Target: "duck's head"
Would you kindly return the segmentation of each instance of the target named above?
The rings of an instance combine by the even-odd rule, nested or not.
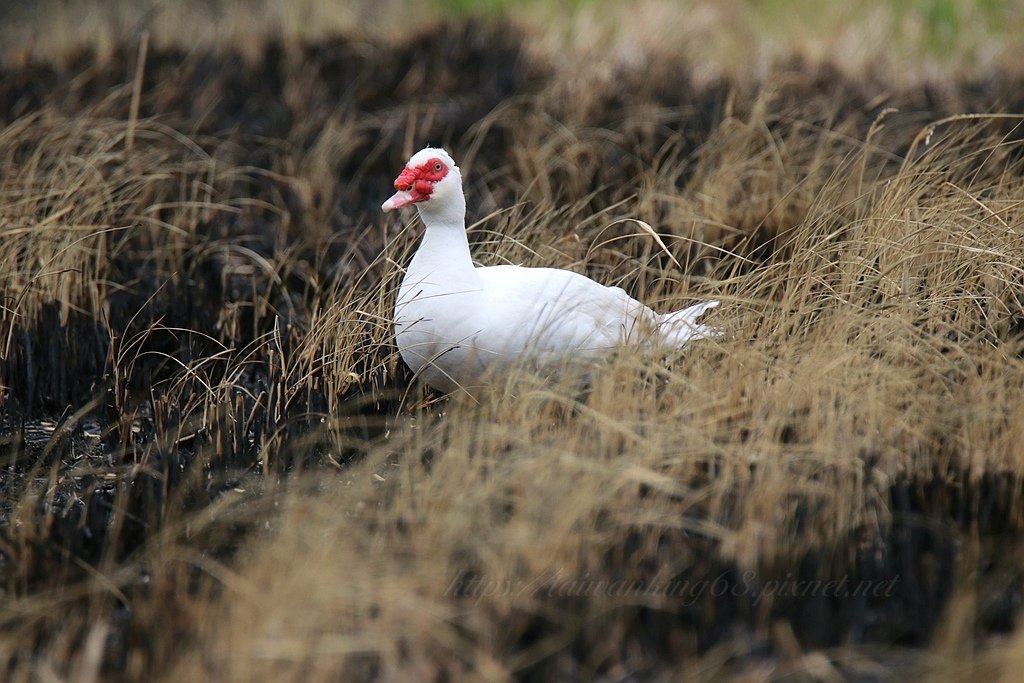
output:
[[[412,156],[394,182],[394,186],[397,191],[382,205],[382,211],[387,212],[415,204],[421,213],[447,213],[460,208],[463,213],[465,209],[460,171],[449,154],[444,149],[427,147]]]

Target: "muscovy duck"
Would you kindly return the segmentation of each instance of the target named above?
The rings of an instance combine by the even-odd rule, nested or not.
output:
[[[396,191],[382,206],[384,213],[415,204],[425,228],[422,242],[407,269],[397,297],[394,318],[396,342],[403,361],[427,384],[445,393],[473,386],[489,368],[527,361],[544,366],[574,358],[599,356],[627,343],[680,347],[691,340],[718,336],[718,329],[696,322],[699,317],[720,302],[708,301],[661,315],[628,295],[622,288],[604,286],[583,275],[566,270],[505,265],[478,267],[472,262],[465,224],[466,205],[460,170],[446,150],[427,147],[412,156],[394,183]]]

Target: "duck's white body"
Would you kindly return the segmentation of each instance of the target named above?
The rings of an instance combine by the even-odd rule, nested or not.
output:
[[[474,267],[465,228],[465,202],[458,168],[444,150],[427,148],[412,157],[395,185],[399,191],[382,206],[387,211],[415,203],[425,227],[423,241],[407,269],[398,294],[394,320],[397,346],[405,363],[430,386],[446,392],[474,385],[488,369],[526,361],[542,365],[564,362],[567,358],[599,356],[623,344],[659,344],[677,348],[692,339],[717,335],[715,329],[696,323],[696,318],[719,302],[705,302],[674,313],[660,315],[616,287],[607,287],[577,273],[558,269],[511,266]]]

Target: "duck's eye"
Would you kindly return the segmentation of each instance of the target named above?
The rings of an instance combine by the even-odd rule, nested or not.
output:
[[[439,162],[435,162],[434,165],[434,171],[439,173],[442,169],[442,164]]]

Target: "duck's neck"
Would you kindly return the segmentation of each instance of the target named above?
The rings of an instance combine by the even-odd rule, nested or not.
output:
[[[440,211],[427,208],[417,207],[425,227],[425,232],[421,243],[409,268],[423,273],[436,271],[443,272],[447,281],[476,281],[478,277],[475,272],[471,257],[465,225],[465,207],[464,202],[460,205],[445,207]]]

